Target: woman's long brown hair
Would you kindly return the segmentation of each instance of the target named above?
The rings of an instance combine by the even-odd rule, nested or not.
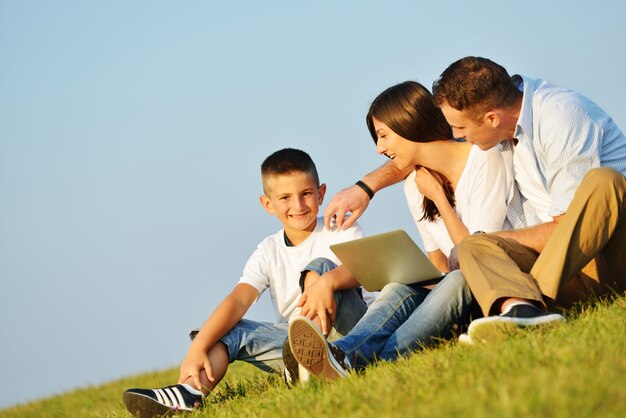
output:
[[[391,87],[380,93],[372,103],[366,117],[366,122],[371,135],[375,143],[379,140],[373,122],[373,117],[385,124],[394,132],[409,141],[421,143],[453,139],[452,131],[442,112],[434,103],[431,93],[419,83],[412,81],[407,81]],[[450,182],[442,173],[426,168],[430,171],[436,180],[440,183],[451,206],[455,207],[454,191]],[[422,218],[432,222],[440,215],[439,211],[433,201],[425,197],[422,204],[423,212]]]

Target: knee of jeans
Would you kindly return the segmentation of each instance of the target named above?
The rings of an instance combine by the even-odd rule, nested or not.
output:
[[[308,263],[304,270],[314,271],[320,275],[321,275],[337,267],[336,263],[331,260],[327,258],[322,257],[318,257]]]
[[[440,290],[444,289],[451,293],[455,293],[462,294],[469,292],[469,287],[463,275],[460,270],[454,270],[447,275],[437,286]]]
[[[415,292],[411,287],[403,284],[397,283],[389,283],[383,287],[383,288],[380,292],[379,298],[389,297],[387,296],[394,295],[400,297],[405,297],[414,294]]]
[[[454,270],[449,273],[446,276],[439,284],[442,284],[447,283],[451,285],[458,286],[463,286],[466,282],[464,277],[461,271],[459,270]]]

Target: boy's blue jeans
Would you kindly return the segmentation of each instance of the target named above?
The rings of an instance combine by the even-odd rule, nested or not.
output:
[[[369,307],[365,315],[347,336],[332,343],[344,352],[355,367],[363,367],[376,359],[385,360],[392,360],[409,353],[423,346],[429,345],[441,338],[446,339],[452,337],[455,326],[463,326],[469,324],[472,296],[461,272],[457,270],[450,273],[431,290],[414,285],[390,284],[384,287],[377,299]]]
[[[283,346],[288,334],[288,323],[274,323],[258,322],[246,319],[242,319],[226,334],[220,340],[227,348],[230,363],[236,360],[245,361],[254,365],[265,371],[281,371],[284,367],[282,356]],[[334,293],[337,306],[336,322],[328,336],[332,340],[346,335],[362,317],[368,308],[356,288]],[[335,268],[336,264],[326,258],[318,258],[309,263],[305,269],[317,272],[320,275]]]

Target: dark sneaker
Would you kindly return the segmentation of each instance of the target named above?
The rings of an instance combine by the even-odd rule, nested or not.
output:
[[[533,305],[524,304],[514,306],[505,313],[495,316],[491,316],[474,320],[470,324],[468,330],[468,334],[472,342],[479,342],[483,343],[504,338],[515,334],[524,328],[533,327],[540,327],[558,324],[566,319],[562,315],[545,311]]]
[[[304,316],[292,319],[289,324],[289,328],[288,337],[292,352],[298,363],[315,376],[327,380],[333,380],[347,377],[352,368],[343,352],[332,344],[328,343],[324,336],[314,323]]]
[[[179,384],[157,389],[130,389],[124,392],[123,396],[123,400],[129,412],[135,417],[146,418],[169,416],[186,411],[192,411],[200,408],[203,404],[203,396],[191,393],[185,386]]]
[[[299,364],[294,356],[290,346],[288,338],[287,338],[283,346],[283,354],[282,352],[284,366],[283,375],[286,384],[290,387],[300,384],[301,385],[309,381],[310,374],[304,367]]]

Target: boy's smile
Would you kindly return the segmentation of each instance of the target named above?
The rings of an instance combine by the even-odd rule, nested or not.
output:
[[[305,172],[294,172],[284,175],[272,175],[264,177],[264,186],[266,194],[260,197],[261,203],[268,213],[276,216],[283,225],[286,233],[289,238],[295,245],[304,240],[315,227],[320,204],[321,206],[326,188],[324,184],[318,187],[311,175]]]

